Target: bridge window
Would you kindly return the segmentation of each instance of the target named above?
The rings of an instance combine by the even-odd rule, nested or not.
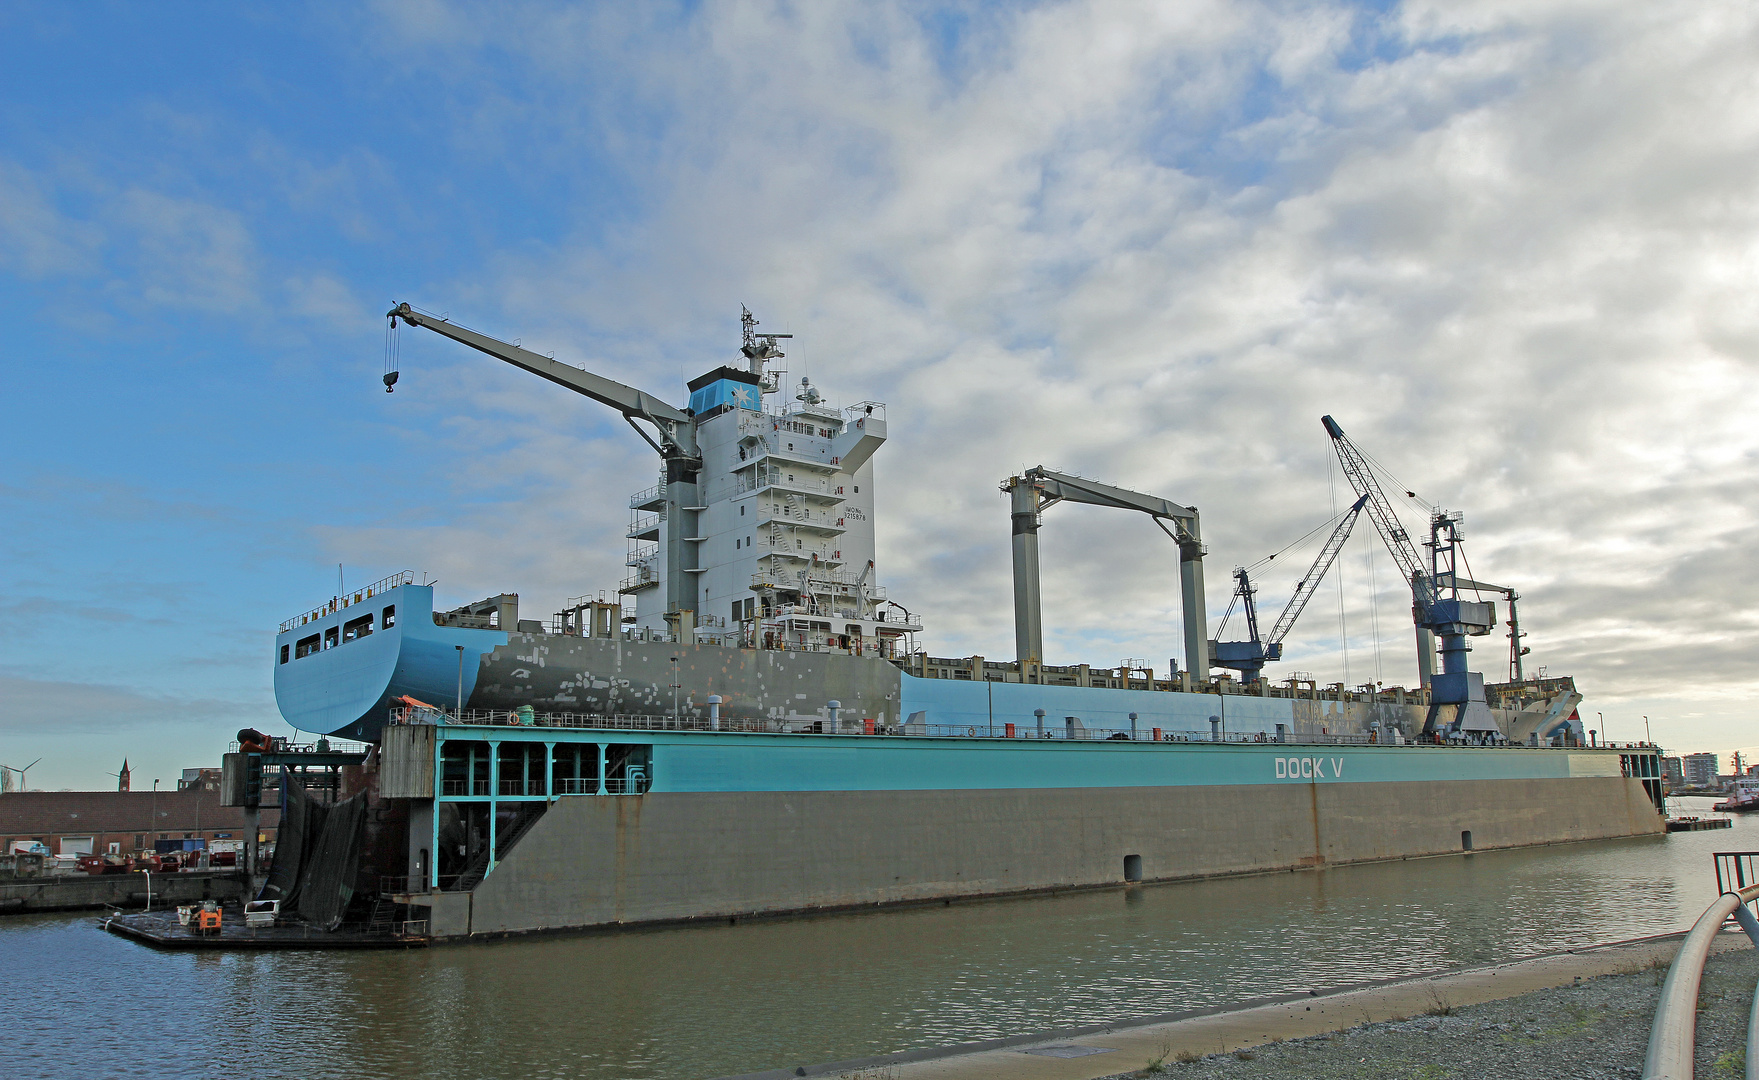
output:
[[[320,651],[321,646],[319,636],[315,634],[298,641],[295,646],[295,658],[301,658]]]
[[[279,663],[286,664],[289,660],[290,646],[284,644],[280,646],[279,655]]]
[[[350,621],[343,625],[342,641],[353,641],[373,633],[373,615],[371,613]]]
[[[339,627],[332,626],[327,629],[324,634],[324,649],[334,648],[339,642]]]
[[[396,622],[396,611],[395,604],[384,608],[382,614],[381,628],[385,629],[389,629],[395,626]]]

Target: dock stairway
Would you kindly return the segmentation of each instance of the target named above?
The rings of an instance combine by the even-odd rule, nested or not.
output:
[[[379,899],[374,902],[367,928],[367,933],[375,935],[390,935],[393,930],[398,905],[383,899]]]
[[[503,859],[543,816],[549,805],[546,801],[525,803],[507,829],[497,837],[498,859]],[[449,891],[471,891],[486,877],[489,867],[489,851],[485,848],[467,867]]]

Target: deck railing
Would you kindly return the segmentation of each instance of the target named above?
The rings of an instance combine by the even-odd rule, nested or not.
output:
[[[382,579],[362,589],[353,590],[340,596],[334,597],[326,604],[281,623],[278,632],[284,633],[350,606],[378,596],[396,587],[413,583],[415,579],[413,571],[406,570]]]
[[[1046,716],[1042,732],[1034,720],[956,724],[908,723],[870,726],[864,719],[841,715],[836,731],[829,730],[829,718],[798,715],[786,718],[721,717],[716,727],[707,716],[694,714],[706,707],[692,702],[681,715],[649,714],[529,713],[495,710],[466,710],[460,714],[441,709],[397,708],[390,711],[392,724],[436,724],[449,726],[581,729],[616,731],[710,731],[790,735],[809,734],[1016,740],[1074,741],[1092,744],[1123,741],[1189,743],[1274,744],[1297,746],[1382,746],[1413,750],[1453,744],[1386,740],[1372,734],[1332,734],[1324,732],[1227,731],[1173,730],[1140,723],[1135,727],[1093,727],[1078,719],[1072,725],[1067,718]],[[1485,743],[1485,747],[1531,750],[1561,748]],[[1597,748],[1650,750],[1654,748],[1624,744]],[[444,781],[464,785],[468,781]],[[469,794],[462,790],[445,794]],[[1564,747],[1579,752],[1583,747]]]

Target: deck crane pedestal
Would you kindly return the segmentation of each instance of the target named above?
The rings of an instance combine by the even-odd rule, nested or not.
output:
[[[1236,595],[1241,599],[1248,626],[1249,641],[1213,642],[1213,665],[1239,671],[1243,684],[1259,680],[1265,663],[1281,659],[1282,643],[1341,551],[1368,499],[1368,495],[1362,495],[1339,522],[1279,616],[1269,635],[1260,639],[1253,586],[1247,568],[1241,567],[1235,571]]]
[[[1467,670],[1468,637],[1488,634],[1495,623],[1494,604],[1461,599],[1456,565],[1463,536],[1460,513],[1434,510],[1430,516],[1429,559],[1426,565],[1361,453],[1329,414],[1321,421],[1332,441],[1343,471],[1358,495],[1367,497],[1366,510],[1411,588],[1421,675],[1430,703],[1423,734],[1436,735],[1443,731],[1472,740],[1495,740],[1503,737],[1486,703],[1483,674]],[[1442,671],[1434,674],[1431,635],[1441,639]]]
[[[1043,658],[1043,642],[1038,543],[1039,513],[1060,501],[1128,509],[1146,514],[1179,546],[1182,604],[1187,669],[1198,680],[1208,676],[1208,643],[1202,560],[1206,550],[1201,542],[1198,510],[1159,498],[1038,467],[1004,481],[1000,489],[1011,497],[1013,565],[1017,655],[1024,681],[1036,683]]]

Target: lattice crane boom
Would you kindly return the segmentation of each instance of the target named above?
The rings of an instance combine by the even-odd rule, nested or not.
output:
[[[1434,591],[1422,558],[1409,534],[1400,522],[1389,500],[1381,488],[1365,458],[1330,415],[1322,416],[1322,423],[1333,442],[1340,464],[1354,491],[1367,499],[1366,507],[1370,518],[1412,590],[1420,611],[1427,611],[1434,597]]]
[[[1295,592],[1283,609],[1265,641],[1267,645],[1279,644],[1287,635],[1307,604],[1316,593],[1319,586],[1346,543],[1361,512],[1371,497],[1363,493],[1335,528],[1307,573],[1298,585]],[[1254,621],[1252,636],[1256,637],[1256,626]]]

